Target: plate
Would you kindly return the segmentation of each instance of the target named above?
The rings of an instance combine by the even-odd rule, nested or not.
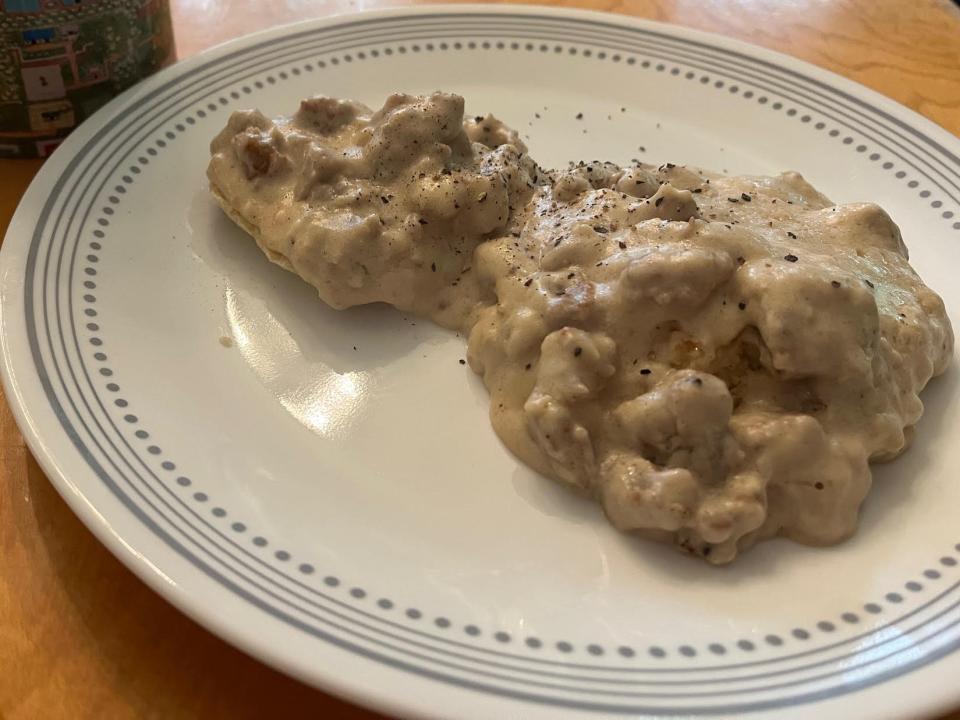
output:
[[[209,142],[234,109],[256,106],[268,114],[291,112],[300,98],[319,92],[379,104],[390,91],[454,90],[466,96],[470,114],[492,111],[529,137],[532,155],[548,167],[579,158],[693,163],[733,173],[773,173],[792,167],[837,201],[876,200],[900,223],[917,269],[954,311],[960,307],[960,141],[913,113],[849,81],[775,53],[680,28],[585,12],[469,7],[386,11],[295,25],[232,42],[162,72],[112,102],[71,136],[44,167],[18,209],[0,254],[4,382],[22,431],[49,477],[79,516],[117,556],[170,602],[239,648],[307,682],[387,712],[425,717],[728,716],[751,712],[778,718],[817,717],[914,717],[960,703],[960,558],[958,408],[955,370],[931,383],[915,446],[897,462],[878,467],[857,537],[831,549],[769,541],[726,568],[717,568],[610,529],[597,508],[517,464],[488,427],[486,391],[460,360],[464,339],[382,306],[330,311],[303,282],[272,265],[214,206],[204,178]]]

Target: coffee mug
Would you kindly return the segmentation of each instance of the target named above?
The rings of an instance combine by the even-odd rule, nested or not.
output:
[[[74,127],[123,90],[172,61],[175,56],[171,19],[168,0],[0,0],[0,157],[46,157]]]

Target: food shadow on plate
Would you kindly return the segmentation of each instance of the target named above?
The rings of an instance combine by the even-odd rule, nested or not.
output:
[[[342,310],[332,309],[320,300],[315,289],[292,273],[269,261],[252,238],[234,224],[221,210],[204,187],[197,190],[190,205],[188,222],[190,249],[220,280],[228,322],[233,326],[239,314],[254,332],[247,334],[253,339],[262,332],[266,337],[279,326],[295,342],[299,352],[308,363],[319,363],[338,373],[365,371],[380,368],[417,350],[421,345],[441,342],[450,334],[428,321],[405,315],[384,304],[374,304]]]
[[[511,478],[513,488],[519,498],[536,512],[577,525],[596,523],[601,527],[607,526],[599,506],[596,502],[541,474],[518,461]]]
[[[857,537],[868,539],[880,530],[880,526],[887,526],[891,515],[898,507],[907,507],[930,466],[936,444],[945,442],[952,418],[951,413],[952,403],[958,392],[958,372],[954,361],[942,376],[932,379],[920,396],[925,408],[923,415],[915,427],[915,434],[911,446],[898,457],[888,462],[872,464],[873,486],[862,507]]]

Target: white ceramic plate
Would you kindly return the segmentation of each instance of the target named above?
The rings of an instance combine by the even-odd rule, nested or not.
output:
[[[534,9],[465,7],[397,11],[306,23],[235,41],[169,69],[119,98],[81,127],[47,163],[18,209],[0,254],[4,378],[8,395],[33,452],[71,506],[108,547],[167,599],[214,631],[266,662],[326,689],[392,713],[426,716],[555,718],[582,714],[728,716],[754,711],[779,718],[817,717],[916,717],[960,702],[960,545],[956,371],[931,383],[916,445],[900,461],[879,468],[857,537],[837,547],[816,550],[777,540],[720,569],[613,531],[595,508],[517,464],[488,428],[485,389],[463,365],[463,339],[380,306],[338,313],[323,306],[309,287],[272,264],[214,207],[204,179],[208,143],[234,109],[256,106],[268,114],[292,111],[301,97],[320,92],[379,104],[390,91],[454,90],[468,97],[468,112],[492,111],[530,136],[531,152],[544,166],[591,158],[688,162],[741,174],[797,169],[837,201],[878,200],[900,224],[918,270],[955,311],[960,305],[960,141],[915,114],[851,82],[777,54],[709,35],[607,15]]]

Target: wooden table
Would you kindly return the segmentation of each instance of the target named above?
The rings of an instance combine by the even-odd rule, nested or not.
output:
[[[124,718],[308,716],[330,718],[371,718],[375,715],[308,688],[256,662],[203,630],[164,602],[117,562],[72,515],[27,450],[4,401],[0,401],[0,718]],[[945,0],[819,0],[561,0],[555,3],[630,14],[689,26],[737,37],[802,58],[861,82],[922,113],[956,134],[960,134],[960,10]],[[388,0],[172,0],[179,57],[188,57],[214,44],[263,27],[318,16],[406,3]],[[40,165],[39,161],[1,161],[0,166],[0,237],[5,231],[17,202]],[[946,720],[960,720],[960,711]]]

